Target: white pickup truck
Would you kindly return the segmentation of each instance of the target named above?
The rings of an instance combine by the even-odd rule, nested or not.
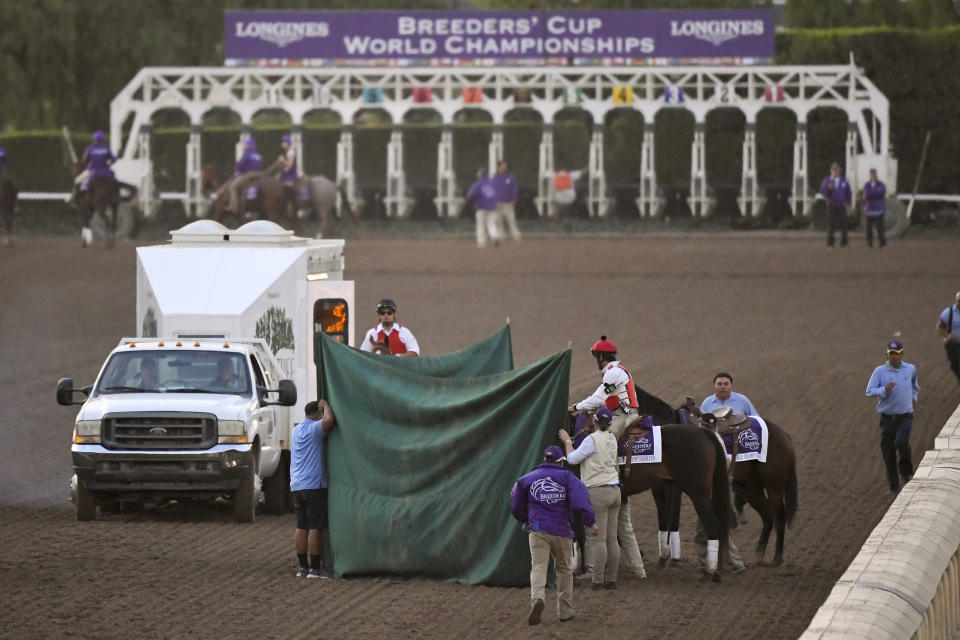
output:
[[[124,338],[106,359],[94,384],[77,390],[69,377],[58,382],[57,401],[64,405],[83,404],[76,418],[72,447],[74,476],[70,486],[78,520],[95,519],[97,510],[166,499],[225,497],[234,501],[236,520],[253,522],[262,488],[268,513],[282,513],[289,509],[289,443],[293,425],[303,417],[302,409],[288,409],[295,403],[317,399],[317,346],[322,332],[350,346],[354,341],[354,282],[343,280],[343,241],[300,238],[268,221],[253,221],[233,231],[211,220],[199,220],[171,233],[172,243],[137,248],[137,338]]]
[[[263,476],[267,510],[279,514],[286,509],[287,475],[278,469],[282,461],[281,426],[289,423],[287,408],[297,402],[294,382],[280,379],[280,367],[261,338],[227,342],[125,339],[110,353],[93,386],[75,390],[71,379],[61,379],[56,390],[59,404],[83,404],[75,423],[72,449],[74,475],[72,491],[78,521],[94,519],[98,506],[163,499],[228,497],[234,501],[234,515],[239,522],[254,521]],[[76,401],[76,393],[87,397]]]

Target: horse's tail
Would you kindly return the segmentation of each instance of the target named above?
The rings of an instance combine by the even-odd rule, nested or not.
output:
[[[791,525],[798,509],[798,487],[795,459],[790,465],[789,471],[787,475],[787,481],[785,489],[784,512],[784,519],[787,526]]]
[[[730,502],[730,494],[725,451],[718,438],[713,432],[702,429],[701,433],[711,441],[714,450],[715,460],[712,488],[712,501],[714,513],[719,527],[719,533],[720,557],[724,559],[728,545]]]

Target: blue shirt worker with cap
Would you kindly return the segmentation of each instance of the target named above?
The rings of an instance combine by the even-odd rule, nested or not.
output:
[[[890,495],[897,494],[902,484],[913,478],[913,469],[909,439],[913,421],[913,412],[917,405],[919,389],[915,366],[902,360],[903,346],[898,340],[887,344],[887,362],[874,370],[867,385],[866,395],[879,397],[876,410],[880,415],[879,425],[881,430],[880,448],[886,469]],[[897,452],[900,457],[897,464]]]
[[[584,526],[591,527],[594,534],[598,531],[586,486],[571,472],[563,467],[564,453],[557,445],[545,448],[542,464],[516,481],[512,489],[510,499],[510,512],[523,526],[528,535],[531,558],[530,584],[531,588],[531,609],[528,619],[530,625],[539,624],[545,605],[545,587],[549,557],[553,555],[556,572],[557,614],[561,623],[572,619],[577,615],[573,605],[573,583],[571,559],[573,533],[572,518],[574,511],[579,512]]]
[[[298,562],[297,577],[329,578],[322,566],[322,530],[328,528],[327,511],[327,496],[328,480],[324,454],[326,435],[336,424],[333,412],[326,400],[307,402],[304,408],[306,419],[294,427],[290,444],[291,457],[290,466],[290,488],[293,494],[296,528],[294,541]]]
[[[942,311],[938,320],[936,329],[943,339],[950,368],[960,382],[960,290],[955,295],[956,302]]]
[[[852,193],[848,182],[840,173],[840,165],[834,161],[830,168],[830,175],[823,179],[819,192],[825,200],[827,205],[827,213],[828,233],[827,242],[828,248],[832,248],[835,243],[834,236],[835,230],[840,230],[841,237],[840,246],[845,248],[848,244],[846,216],[847,209],[852,203]]]

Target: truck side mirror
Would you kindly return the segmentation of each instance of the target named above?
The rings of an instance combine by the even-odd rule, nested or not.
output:
[[[292,406],[296,403],[297,397],[297,392],[294,382],[288,379],[284,379],[279,382],[278,389],[270,390],[263,387],[257,387],[257,396],[262,406],[271,405]],[[266,394],[274,392],[278,393],[278,400],[274,402],[266,400]]]
[[[292,380],[286,379],[279,382],[279,404],[282,406],[292,406],[296,404],[297,398],[297,392],[295,384]]]
[[[87,397],[92,389],[90,386],[79,389],[73,389],[73,380],[69,378],[63,378],[58,381],[57,386],[56,396],[58,404],[67,406],[83,404],[86,400],[74,400],[74,394],[79,393]]]

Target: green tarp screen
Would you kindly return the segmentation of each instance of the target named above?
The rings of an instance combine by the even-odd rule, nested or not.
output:
[[[506,324],[503,328],[487,338],[458,352],[436,356],[413,358],[384,358],[384,356],[357,350],[366,357],[383,359],[384,364],[409,372],[438,377],[455,377],[460,378],[481,376],[512,370],[513,364],[510,325]]]
[[[536,466],[544,448],[555,439],[555,430],[564,420],[569,385],[570,351],[564,351],[518,370],[481,377],[440,378],[402,371],[322,336],[323,397],[328,398],[339,422],[328,438],[330,544],[333,551],[334,570],[340,575],[387,575],[448,580],[465,583],[513,586],[528,584],[529,564],[528,540],[508,511],[509,492],[516,479]]]

